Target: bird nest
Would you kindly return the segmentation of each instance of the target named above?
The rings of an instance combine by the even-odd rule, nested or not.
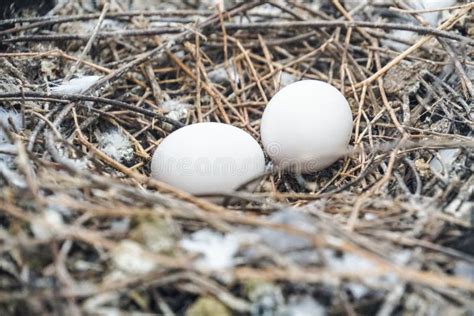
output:
[[[32,16],[32,9],[0,23],[0,124],[0,315],[66,314],[253,315],[412,315],[448,315],[468,313],[474,310],[473,155],[472,145],[474,77],[472,4],[451,2],[449,9],[430,11],[402,1],[223,1],[195,2],[85,1],[59,2],[48,15]],[[150,178],[150,157],[162,139],[174,130],[193,123],[212,121],[235,125],[259,140],[260,120],[267,101],[284,85],[304,78],[327,81],[346,95],[353,113],[354,126],[348,155],[324,171],[302,175],[274,168],[257,179],[255,190],[245,188],[226,196],[223,204],[192,195]]]

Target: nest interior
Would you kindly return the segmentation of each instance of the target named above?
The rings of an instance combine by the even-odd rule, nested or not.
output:
[[[24,8],[0,23],[0,113],[7,118],[0,121],[0,315],[53,314],[79,315],[83,314],[244,315],[450,315],[474,312],[473,157],[474,40],[473,3],[458,1],[445,10],[428,12],[410,6],[411,1],[155,1],[73,1],[54,3],[47,15],[37,15],[34,7]],[[181,126],[210,121],[235,125],[259,140],[260,119],[267,102],[281,87],[303,78],[327,81],[343,92],[353,110],[354,126],[348,155],[323,171],[303,176],[279,169],[261,176],[254,191],[243,189],[227,197],[223,205],[188,194],[149,177],[151,155],[162,139]],[[124,152],[111,153],[104,136],[113,129],[126,139]],[[194,252],[182,246],[184,241],[195,243],[198,232],[205,232],[209,249]],[[58,89],[75,77],[94,76],[90,84],[78,83],[66,90]],[[226,245],[238,239],[236,250],[228,256]],[[223,267],[213,265],[224,256],[230,261]],[[436,27],[425,20],[437,15]],[[7,113],[19,114],[16,124]]]

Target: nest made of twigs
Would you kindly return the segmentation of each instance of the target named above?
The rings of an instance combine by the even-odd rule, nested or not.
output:
[[[121,313],[210,315],[241,314],[264,315],[296,315],[296,308],[307,308],[311,314],[418,314],[442,315],[472,313],[474,288],[473,181],[473,83],[474,78],[472,4],[459,2],[449,9],[434,12],[439,18],[438,28],[425,23],[427,11],[414,11],[402,1],[370,1],[370,5],[347,1],[248,1],[213,7],[194,1],[149,3],[121,1],[61,1],[49,15],[17,17],[0,22],[0,107],[22,118],[1,120],[0,147],[0,315]],[[280,169],[261,176],[255,190],[244,189],[228,196],[223,206],[191,195],[149,178],[149,158],[162,139],[176,129],[196,122],[217,121],[240,127],[259,140],[259,121],[268,99],[283,86],[302,78],[327,81],[345,93],[353,111],[354,123],[350,154],[325,170],[304,176]],[[247,234],[224,269],[199,266],[207,258],[187,250],[181,242],[202,231],[216,243],[235,245],[236,236]],[[86,75],[100,76],[74,93],[57,92],[52,86]],[[123,141],[125,155],[106,150],[110,132]]]

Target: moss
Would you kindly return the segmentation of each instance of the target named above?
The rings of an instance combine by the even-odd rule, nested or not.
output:
[[[166,221],[165,219],[157,218],[148,218],[139,222],[130,233],[130,238],[135,241],[146,246],[150,250],[154,252],[160,252],[172,255],[176,247],[176,243],[180,233],[178,227],[171,221]]]
[[[209,297],[200,297],[195,303],[190,306],[186,312],[186,316],[230,316],[231,314],[228,308],[219,301],[213,298]]]

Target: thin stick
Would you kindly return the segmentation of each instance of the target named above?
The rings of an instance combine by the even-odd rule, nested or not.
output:
[[[64,81],[68,81],[72,77],[80,63],[80,60],[83,60],[86,55],[90,50],[92,46],[92,45],[96,38],[105,16],[109,8],[109,4],[107,1],[104,6],[98,21],[92,32],[92,34],[89,39],[86,45],[79,56],[77,61],[74,63],[69,72],[66,76],[65,75]]]

